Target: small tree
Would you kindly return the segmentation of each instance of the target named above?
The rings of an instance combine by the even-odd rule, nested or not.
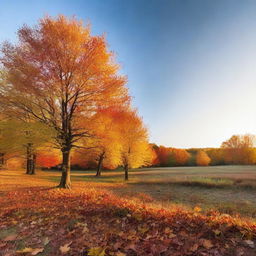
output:
[[[129,168],[134,168],[149,164],[151,163],[151,158],[152,156],[150,146],[148,143],[148,137],[147,130],[143,123],[142,119],[138,116],[137,112],[133,110],[126,110],[120,111],[116,114],[117,121],[119,128],[119,132],[121,147],[121,163],[124,168],[125,174],[125,180],[128,180],[128,176]]]
[[[1,137],[0,142],[0,150],[7,155],[12,156],[18,155],[26,158],[26,174],[35,174],[36,158],[37,153],[39,148],[45,145],[51,140],[54,135],[54,131],[41,123],[37,122],[27,122],[23,121],[11,120],[7,119],[7,120],[0,122]]]
[[[248,134],[244,135],[234,135],[229,139],[226,141],[222,143],[221,148],[225,149],[224,150],[224,153],[225,161],[229,163],[236,164],[251,164],[255,163],[256,159],[255,158],[255,149],[254,151],[255,136]]]
[[[173,156],[174,154],[175,164],[175,165],[180,166],[186,165],[187,164],[190,157],[190,154],[184,149],[179,149],[173,148],[172,151]]]
[[[202,151],[198,151],[197,155],[196,156],[196,162],[198,166],[208,166],[211,161],[210,157],[208,156],[206,152]]]
[[[97,168],[96,177],[101,176],[101,171],[103,166],[117,166],[120,161],[120,150],[121,146],[118,132],[118,124],[116,123],[117,119],[115,119],[116,110],[113,108],[103,108],[105,109],[100,109],[91,117],[90,121],[90,125],[93,136],[90,138],[82,141],[82,146],[87,150],[77,150],[76,154],[78,154],[80,151],[80,156],[83,160],[85,162],[95,161],[97,164]],[[79,162],[78,156],[76,155],[75,158]]]
[[[94,141],[92,145],[92,155],[93,153],[97,162],[97,170],[96,175],[97,177],[101,176],[101,171],[103,164],[110,166],[117,166],[119,162],[120,158],[120,150],[121,146],[118,131],[118,125],[115,118],[114,119],[115,114],[115,110],[110,108],[106,109],[102,109],[98,110],[96,114],[93,116],[92,121],[94,128],[93,127],[94,135]]]

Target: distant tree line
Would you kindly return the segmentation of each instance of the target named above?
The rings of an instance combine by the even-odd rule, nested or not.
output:
[[[253,135],[247,134],[245,135],[234,135],[229,139],[227,141],[223,142],[220,148],[202,148],[180,149],[173,148],[162,146],[158,146],[155,144],[150,144],[153,152],[152,161],[152,166],[160,166],[164,167],[169,166],[196,166],[219,165],[251,165],[256,164],[256,159],[255,136]]]

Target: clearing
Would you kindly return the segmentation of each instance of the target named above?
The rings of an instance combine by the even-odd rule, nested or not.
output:
[[[60,176],[60,172],[55,171],[38,171],[36,175],[32,176],[24,174],[24,170],[0,170],[0,255],[8,256],[19,255],[79,255],[84,256],[88,255],[97,256],[109,255],[118,256],[148,255],[177,256],[185,255],[248,256],[256,255],[256,199],[255,195],[256,187],[256,166],[220,166],[218,167],[192,167],[139,169],[131,170],[129,182],[123,182],[123,171],[104,171],[101,178],[94,177],[95,171],[72,171],[73,190],[56,189]]]

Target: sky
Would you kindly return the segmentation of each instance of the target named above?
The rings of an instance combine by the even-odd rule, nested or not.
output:
[[[133,106],[137,108],[149,130],[151,142],[161,145],[180,148],[203,147],[219,147],[223,141],[235,134],[256,133],[256,1],[252,0],[107,0],[30,0],[0,0],[0,43],[6,40],[15,42],[17,30],[24,24],[35,25],[40,18],[47,14],[54,16],[61,14],[69,16],[74,15],[85,23],[90,22],[92,26],[92,31],[94,35],[105,34],[109,45],[109,49],[115,52],[117,61],[121,66],[121,73],[128,76],[128,87],[133,99]]]

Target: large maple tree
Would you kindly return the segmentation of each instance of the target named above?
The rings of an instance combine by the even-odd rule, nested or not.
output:
[[[70,155],[72,148],[80,146],[76,143],[82,138],[90,136],[90,129],[82,125],[79,120],[89,118],[100,107],[125,105],[129,100],[126,85],[126,77],[118,75],[119,66],[114,61],[112,52],[108,51],[105,36],[92,36],[90,30],[90,26],[85,26],[79,21],[74,18],[70,19],[62,16],[56,18],[46,17],[42,19],[36,27],[23,26],[18,32],[18,43],[14,45],[8,42],[3,45],[1,61],[5,70],[5,83],[1,83],[0,90],[0,101],[5,110],[16,115],[26,115],[55,129],[56,133],[55,142],[62,153],[62,176],[59,186],[63,188],[70,188],[71,184],[70,177]]]

